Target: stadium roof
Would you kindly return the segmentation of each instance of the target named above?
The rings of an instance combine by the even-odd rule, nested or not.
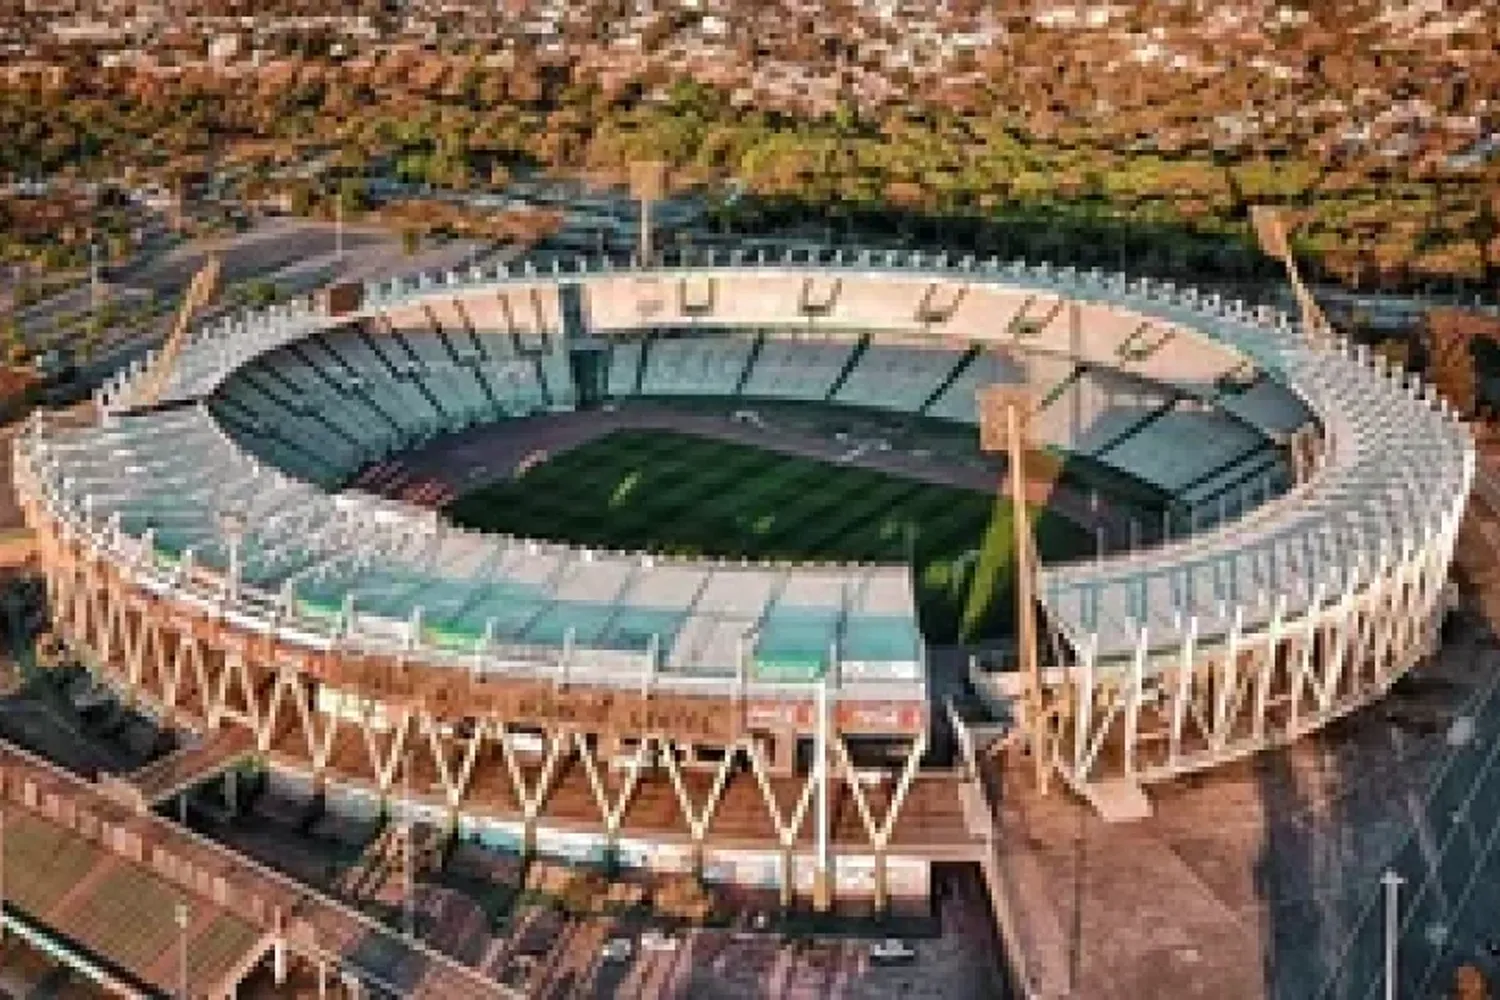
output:
[[[120,418],[107,427],[58,432],[37,446],[62,508],[93,525],[123,559],[139,559],[139,576],[155,589],[204,587],[203,598],[220,598],[231,560],[238,560],[245,602],[324,645],[340,638],[383,650],[423,648],[478,669],[556,670],[578,680],[638,686],[646,674],[664,686],[733,681],[804,682],[821,677],[839,659],[856,659],[861,682],[908,682],[890,696],[920,695],[920,644],[908,571],[900,566],[775,566],[606,552],[458,530],[433,513],[358,493],[328,494],[255,461],[227,437],[202,406],[197,405]]]
[[[734,314],[808,323],[809,308],[838,311],[866,326],[912,329],[943,282],[958,290],[947,309],[956,334],[992,340],[1061,333],[1054,311],[1037,330],[1026,313],[1034,298],[1095,303],[1088,351],[1135,361],[1133,341],[1153,322],[1169,332],[1143,356],[1209,377],[1232,358],[1246,359],[1304,400],[1323,430],[1324,460],[1307,482],[1245,515],[1161,548],[1043,570],[1039,595],[1055,627],[1075,647],[1110,661],[1147,648],[1175,653],[1185,641],[1245,633],[1345,596],[1384,560],[1416,550],[1449,525],[1453,498],[1467,493],[1473,454],[1462,427],[1425,390],[1360,349],[1313,349],[1286,315],[1162,283],[1067,269],[862,253],[827,253],[756,261],[741,254],[648,273],[580,263],[545,276],[528,267],[366,287],[365,317],[400,306],[517,288],[540,325],[566,322],[560,303],[537,290],[561,282],[599,290],[600,329],[654,325],[668,280],[675,281],[684,311],[690,284],[727,276],[739,282]],[[817,598],[775,599],[802,570],[660,561],[464,535],[410,510],[381,507],[367,497],[327,497],[254,464],[198,410],[124,418],[111,430],[58,439],[52,449],[54,488],[74,509],[91,493],[97,520],[118,509],[126,535],[155,525],[158,546],[169,552],[195,545],[199,560],[222,567],[227,557],[211,511],[230,503],[254,503],[245,578],[271,590],[291,584],[303,613],[341,619],[399,644],[414,635],[471,644],[480,630],[520,663],[528,641],[613,648],[618,658],[592,656],[594,670],[640,674],[643,637],[658,636],[661,671],[679,679],[733,676],[736,662],[756,665],[771,676],[819,674],[831,657],[890,656],[917,644],[904,569],[812,570],[834,581]],[[179,399],[201,399],[249,359],[351,318],[320,317],[304,305],[203,329],[183,356],[167,393]],[[737,599],[690,605],[642,597],[663,574],[686,575]],[[582,563],[631,583],[617,591],[561,591]],[[1007,325],[983,313],[985,298],[975,288],[1023,303]],[[129,375],[105,393],[112,407],[129,411]],[[889,609],[860,604],[876,583],[881,592],[900,594]],[[876,658],[870,677],[912,669]],[[407,615],[419,595],[424,608],[420,622]]]

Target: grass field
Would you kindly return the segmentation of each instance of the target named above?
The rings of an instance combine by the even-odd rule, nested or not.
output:
[[[837,465],[689,435],[657,431],[619,431],[554,457],[517,477],[464,495],[448,511],[457,523],[478,529],[620,549],[640,549],[664,553],[783,560],[893,562],[913,564],[922,629],[930,642],[975,641],[1010,634],[1013,616],[1011,561],[1013,546],[1011,503],[986,493],[921,483],[875,471]],[[1043,514],[1037,530],[1043,559],[1084,554],[1092,549],[1088,533],[1062,518]]]

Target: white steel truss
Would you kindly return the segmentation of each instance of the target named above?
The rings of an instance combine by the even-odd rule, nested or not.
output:
[[[484,817],[489,807],[471,797],[478,768],[488,766],[519,805],[526,851],[534,850],[538,829],[547,825],[546,809],[566,766],[579,767],[597,810],[596,829],[612,848],[634,803],[649,761],[660,760],[678,809],[676,835],[688,840],[695,866],[701,866],[726,789],[735,780],[753,783],[775,835],[760,848],[781,853],[782,898],[793,898],[798,839],[807,836],[831,844],[832,830],[808,830],[832,811],[811,808],[831,792],[817,767],[798,777],[794,804],[787,810],[759,741],[747,735],[726,747],[706,790],[695,794],[679,758],[689,744],[667,732],[642,733],[628,759],[623,780],[610,787],[609,764],[585,727],[559,726],[546,730],[540,765],[528,768],[506,719],[465,719],[464,724],[392,703],[361,715],[317,710],[315,683],[289,666],[260,663],[242,644],[209,642],[156,613],[151,603],[125,590],[100,561],[83,558],[59,536],[43,536],[45,580],[59,634],[99,677],[163,722],[204,733],[235,725],[249,730],[263,759],[308,774],[321,786],[349,783],[371,787],[382,799],[393,803],[403,795],[403,761],[431,782],[452,827],[461,816]],[[925,732],[909,740],[883,812],[870,799],[843,735],[828,735],[828,773],[851,798],[866,842],[856,850],[874,856],[876,907],[888,904],[887,862],[893,836],[927,748]],[[831,848],[813,863],[825,877],[834,863]]]

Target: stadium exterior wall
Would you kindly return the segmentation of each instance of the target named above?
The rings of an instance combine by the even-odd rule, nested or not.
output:
[[[24,434],[16,443],[16,477],[29,523],[36,529],[57,628],[101,672],[178,724],[207,731],[231,723],[252,728],[263,753],[331,781],[360,768],[383,800],[392,796],[402,753],[420,748],[450,816],[463,814],[478,748],[488,740],[499,751],[526,845],[536,844],[542,808],[561,758],[578,758],[599,811],[596,823],[610,842],[619,842],[626,804],[608,795],[596,773],[622,746],[599,747],[586,738],[627,729],[641,738],[635,753],[663,747],[679,823],[701,868],[707,834],[735,761],[743,760],[776,831],[775,848],[794,854],[807,814],[825,812],[829,768],[855,800],[864,834],[876,860],[875,895],[883,898],[892,836],[927,742],[926,717],[889,725],[890,706],[839,702],[828,767],[792,774],[787,743],[819,729],[812,708],[768,741],[750,720],[759,709],[742,699],[559,690],[553,679],[496,683],[394,657],[311,652],[275,633],[236,628],[221,602],[147,591],[121,562],[107,528],[59,513]],[[1444,602],[1447,572],[1474,471],[1474,452],[1460,428],[1420,385],[1345,346],[1333,352],[1293,344],[1285,350],[1304,359],[1310,383],[1350,372],[1433,424],[1433,444],[1462,457],[1443,483],[1392,482],[1399,504],[1372,492],[1368,514],[1383,525],[1378,558],[1364,558],[1347,574],[1315,580],[1312,597],[1294,610],[1284,596],[1264,588],[1207,624],[1188,615],[1167,631],[1139,626],[1125,655],[1099,650],[1097,637],[1058,627],[1053,633],[1074,650],[1076,662],[1049,671],[1045,757],[1079,790],[1110,782],[1143,783],[1202,769],[1297,738],[1378,697],[1431,650]],[[909,750],[882,817],[873,814],[842,737],[859,731],[864,718],[870,730],[903,737]],[[1309,485],[1364,455],[1366,444],[1325,401],[1319,415],[1329,438],[1318,467],[1304,470]],[[394,723],[381,728],[319,715],[312,708],[323,685],[378,701]],[[776,262],[774,274],[827,274],[841,281],[878,280],[870,258]],[[912,262],[906,277],[932,283],[1004,282],[1011,271],[928,262]],[[674,751],[713,741],[727,751],[693,802]],[[1295,337],[1287,322],[1213,299],[1213,315],[1246,329],[1261,321],[1282,340]],[[540,769],[522,767],[511,727],[521,720],[546,734]],[[1141,298],[1179,316],[1207,301],[1173,291]],[[814,871],[825,881],[832,878],[826,817],[817,833]],[[453,276],[418,289],[452,297],[464,283]],[[795,785],[791,821],[771,782]],[[975,843],[923,844],[934,856]],[[1212,538],[1233,543],[1239,526],[1229,524]],[[1094,279],[1090,295],[1126,286]],[[515,278],[530,288],[545,278],[532,271]],[[483,723],[465,732],[457,723],[477,714]],[[368,759],[351,765],[346,741]],[[782,870],[783,892],[795,887],[793,874]],[[317,328],[316,318],[301,317],[302,331]],[[1405,516],[1419,500],[1424,517]],[[1286,502],[1317,502],[1310,493]],[[1173,637],[1164,651],[1160,631]]]
[[[953,770],[919,768],[928,740],[926,718],[908,717],[909,731],[892,733],[889,725],[911,706],[840,704],[826,768],[799,773],[792,767],[800,717],[769,705],[761,717],[793,722],[777,733],[756,729],[753,706],[724,699],[656,698],[650,712],[629,711],[630,695],[575,692],[591,712],[559,713],[549,684],[486,681],[396,661],[381,664],[331,655],[309,660],[268,634],[249,633],[213,615],[132,586],[122,568],[94,546],[99,542],[28,501],[28,522],[37,530],[55,629],[100,680],[167,726],[201,734],[237,726],[251,730],[261,759],[280,773],[282,789],[303,784],[350,813],[400,815],[404,804],[436,825],[530,854],[616,856],[628,830],[684,860],[682,867],[703,871],[715,843],[772,853],[785,902],[809,895],[822,907],[858,896],[884,911],[914,886],[924,887],[927,861],[977,859],[978,844],[966,815],[937,830],[902,814],[908,796],[918,784],[937,802],[957,804],[965,776]],[[900,774],[873,797],[844,740],[860,732],[862,718],[878,724],[864,730],[905,740]],[[359,690],[386,721],[380,726],[315,710],[318,688],[329,680]],[[756,825],[769,833],[720,834],[714,827],[726,799],[735,795],[764,809]],[[575,775],[572,813],[552,818],[547,811],[565,790],[561,774],[571,766]],[[695,768],[682,761],[705,739],[723,747],[722,760]],[[872,876],[839,883],[840,857],[868,858]],[[632,827],[625,819],[655,785],[654,810]],[[836,829],[831,817],[840,800],[849,802],[856,826]],[[611,788],[603,773],[623,757],[626,780]],[[617,743],[628,734],[638,739],[633,751]],[[542,753],[528,752],[535,732]],[[553,709],[525,714],[530,704]]]

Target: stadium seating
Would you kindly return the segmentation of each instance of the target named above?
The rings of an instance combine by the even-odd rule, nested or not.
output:
[[[607,380],[607,395],[616,398],[635,395],[640,376],[642,345],[638,340],[623,340],[610,345],[610,365]]]
[[[576,394],[569,354],[556,341],[538,356],[538,371],[547,402],[553,410],[569,410],[576,404]]]
[[[354,410],[347,398],[312,366],[283,348],[263,356],[247,368],[263,373],[267,380],[285,385],[289,391],[304,398],[313,409],[347,436],[363,443],[366,456],[372,458],[386,453],[392,442],[389,424],[374,423]]]
[[[910,346],[875,343],[868,348],[834,395],[835,402],[914,414],[934,394],[963,359],[963,351],[934,346]]]
[[[654,339],[650,346],[647,364],[641,379],[640,392],[644,395],[671,396],[733,396],[754,345],[753,339],[743,336],[724,335],[711,337],[666,337]]]
[[[1140,430],[1099,453],[1096,457],[1119,470],[1174,494],[1211,475],[1262,446],[1262,440],[1242,424],[1208,410],[1179,407],[1160,415]]]
[[[1171,391],[1108,370],[1084,369],[1068,381],[1062,360],[1032,354],[1033,376],[1039,376],[1044,384],[1056,378],[1058,385],[1066,381],[1060,392],[1051,393],[1044,387],[1040,407],[1032,421],[1031,434],[1035,442],[1078,454],[1093,455],[1146,424],[1172,402],[1174,396]]]
[[[415,332],[406,334],[395,332],[391,334],[420,366],[418,373],[434,398],[452,419],[450,426],[472,426],[496,417],[495,408],[485,392],[475,365],[459,365],[440,334]]]
[[[522,358],[517,357],[508,359],[488,362],[477,369],[504,411],[512,415],[522,415],[539,411],[545,404],[535,362]]]
[[[321,346],[349,372],[360,380],[367,395],[385,406],[381,407],[399,423],[409,423],[423,438],[447,429],[447,416],[418,382],[419,373],[415,366],[389,343],[382,346],[362,330],[326,336],[320,339]]]
[[[1246,514],[1262,503],[1285,490],[1290,484],[1290,473],[1285,462],[1274,449],[1267,448],[1254,451],[1205,479],[1200,480],[1183,491],[1176,499],[1185,513],[1187,531],[1202,530]]]
[[[815,400],[825,399],[857,344],[854,338],[843,339],[773,335],[767,337],[750,374],[741,389],[742,395],[753,398]]]
[[[924,411],[926,415],[937,419],[976,425],[979,421],[977,402],[979,390],[985,386],[999,384],[1020,386],[1028,383],[1028,371],[1021,363],[1000,350],[986,350],[971,359]]]
[[[258,394],[247,379],[241,379],[226,387],[221,396],[221,407],[244,417],[266,436],[282,441],[294,441],[320,459],[324,467],[335,477],[358,467],[365,457],[364,453],[320,424],[313,414],[285,408],[277,401]]]
[[[1308,422],[1311,418],[1306,407],[1291,391],[1268,377],[1263,377],[1242,391],[1222,390],[1214,394],[1213,401],[1220,408],[1256,429],[1266,437],[1277,438],[1289,434]]]
[[[1285,481],[1285,465],[1266,443],[1316,415],[1336,420],[1337,463],[1313,485],[1322,505],[1259,506],[1226,531],[1155,553],[1149,569],[1123,557],[1084,567],[1047,568],[1044,603],[1074,634],[1099,629],[1101,656],[1121,655],[1146,621],[1157,643],[1177,636],[1184,605],[1209,615],[1212,606],[1173,596],[1184,576],[1196,592],[1202,579],[1228,576],[1238,588],[1278,576],[1240,551],[1293,552],[1312,530],[1343,533],[1350,518],[1382,537],[1375,516],[1389,508],[1431,530],[1436,516],[1406,483],[1462,484],[1463,437],[1403,384],[1338,351],[1309,351],[1295,323],[1269,309],[1254,311],[1157,283],[1036,266],[988,264],[945,269],[897,255],[865,255],[817,270],[793,263],[712,271],[568,272],[585,292],[587,324],[615,344],[608,381],[611,394],[634,393],[641,351],[622,336],[689,327],[703,315],[682,316],[684,279],[713,287],[713,322],[776,331],[757,356],[742,390],[751,397],[802,399],[869,400],[902,368],[890,352],[917,349],[923,335],[956,354],[955,344],[983,342],[1012,352],[969,351],[940,379],[920,413],[973,425],[975,391],[990,383],[1031,384],[1043,396],[1036,416],[1044,437],[1094,454],[1098,461],[1152,483],[1191,510],[1229,509],[1248,483]],[[376,456],[446,425],[412,391],[443,401],[450,377],[414,339],[423,336],[413,314],[397,313],[401,335],[421,361],[399,386],[388,361],[344,350],[345,329],[307,337],[334,324],[302,306],[218,324],[197,333],[171,378],[168,400],[205,399],[223,384],[214,412],[257,453],[319,483],[336,474],[341,448]],[[570,384],[557,353],[539,367],[535,353],[514,361],[520,340],[537,348],[561,327],[561,308],[548,282],[528,277],[487,277],[426,296],[433,310],[453,295],[480,343],[468,343],[486,387],[523,413]],[[99,455],[74,481],[137,530],[159,522],[161,537],[212,546],[214,532],[181,507],[239,485],[226,482],[188,491],[121,488],[117,457]],[[548,602],[549,580],[512,580],[521,563],[546,559],[523,548],[495,550],[500,563],[479,573],[495,591],[454,612],[466,630],[494,621],[498,634],[523,635]],[[276,537],[277,560],[305,550],[318,552],[304,576],[339,591],[363,567],[395,550],[347,534],[344,520],[329,513],[327,532],[299,521],[296,536]],[[691,670],[706,664],[693,650],[704,649],[721,670],[744,630],[701,615],[696,606],[675,608],[686,615],[666,659]],[[1180,390],[1219,412],[1182,402],[1125,433],[1120,428],[1130,409],[1155,403],[1098,374],[1105,367]],[[1310,600],[1309,584],[1352,572],[1362,536],[1342,538],[1281,583],[1296,600]],[[323,427],[302,435],[307,408],[287,405],[270,378],[305,386]],[[294,485],[264,468],[255,477],[241,465],[238,475],[261,491],[283,495]],[[110,413],[130,413],[129,385],[140,365],[110,385]],[[933,281],[955,291],[939,319],[919,308]],[[1265,372],[1261,381],[1240,393],[1223,384],[1228,367]],[[412,305],[417,285],[371,291],[388,307]],[[223,455],[197,455],[160,473],[184,476]],[[248,362],[268,378],[236,387],[228,384]],[[768,593],[745,617],[752,624],[781,602]],[[1086,303],[1075,326],[1060,297]],[[905,410],[917,392],[890,395],[891,408]],[[783,571],[750,569],[776,585]],[[855,335],[877,334],[859,356]],[[296,498],[320,510],[317,491]]]

